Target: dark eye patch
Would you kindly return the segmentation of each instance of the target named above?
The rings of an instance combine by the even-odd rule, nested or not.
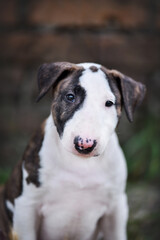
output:
[[[120,89],[119,82],[115,80],[111,74],[108,73],[110,72],[107,72],[105,68],[102,67],[101,69],[105,74],[108,81],[110,87],[116,98],[115,106],[117,111],[117,115],[118,119],[120,119],[122,110],[122,99]]]
[[[74,91],[75,94],[77,94],[81,92],[82,88],[80,85],[76,85],[78,86],[75,86]]]
[[[67,121],[73,117],[74,113],[80,109],[82,107],[86,94],[85,90],[79,84],[79,79],[81,75],[83,70],[79,70],[81,71],[77,71],[68,78],[61,81],[57,87],[54,92],[52,108],[52,113],[55,124],[57,128],[57,130],[60,136],[62,136],[65,125]]]

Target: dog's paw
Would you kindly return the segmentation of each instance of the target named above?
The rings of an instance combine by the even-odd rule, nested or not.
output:
[[[10,236],[9,240],[18,240],[18,236],[16,232],[13,230],[11,230]]]

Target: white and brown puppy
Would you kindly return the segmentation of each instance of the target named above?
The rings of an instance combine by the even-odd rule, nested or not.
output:
[[[143,84],[136,82],[132,79],[115,70],[109,70],[99,64],[89,63],[75,64],[64,62],[56,62],[58,63],[43,64],[40,68],[38,74],[38,83],[40,92],[38,98],[39,101],[52,87],[53,91],[53,96],[50,115],[37,131],[29,143],[24,153],[22,161],[18,163],[3,191],[1,195],[0,223],[1,233],[5,239],[34,240],[89,240],[102,238],[106,240],[126,240],[126,224],[128,216],[128,208],[125,190],[127,173],[125,159],[121,149],[119,145],[115,129],[120,118],[123,104],[129,121],[133,121],[133,113],[144,97],[145,89]]]

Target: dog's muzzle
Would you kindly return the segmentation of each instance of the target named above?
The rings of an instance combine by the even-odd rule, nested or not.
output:
[[[75,149],[81,154],[88,154],[92,152],[96,146],[97,145],[97,141],[96,140],[88,139],[89,138],[84,139],[79,136],[78,136],[76,137],[75,137],[74,141]]]

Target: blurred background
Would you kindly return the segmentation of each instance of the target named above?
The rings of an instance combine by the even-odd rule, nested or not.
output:
[[[0,0],[0,7],[0,121],[0,185],[5,182],[12,168],[21,157],[26,146],[33,132],[50,111],[50,96],[46,97],[39,103],[35,102],[37,94],[37,70],[40,64],[45,62],[62,61],[68,61],[76,63],[89,61],[102,64],[108,68],[114,68],[145,84],[147,88],[147,94],[142,105],[135,114],[134,122],[130,125],[124,113],[117,131],[121,144],[126,156],[129,174],[127,190],[130,208],[130,217],[128,227],[129,240],[160,240],[160,129],[160,0],[120,0],[42,0]]]

